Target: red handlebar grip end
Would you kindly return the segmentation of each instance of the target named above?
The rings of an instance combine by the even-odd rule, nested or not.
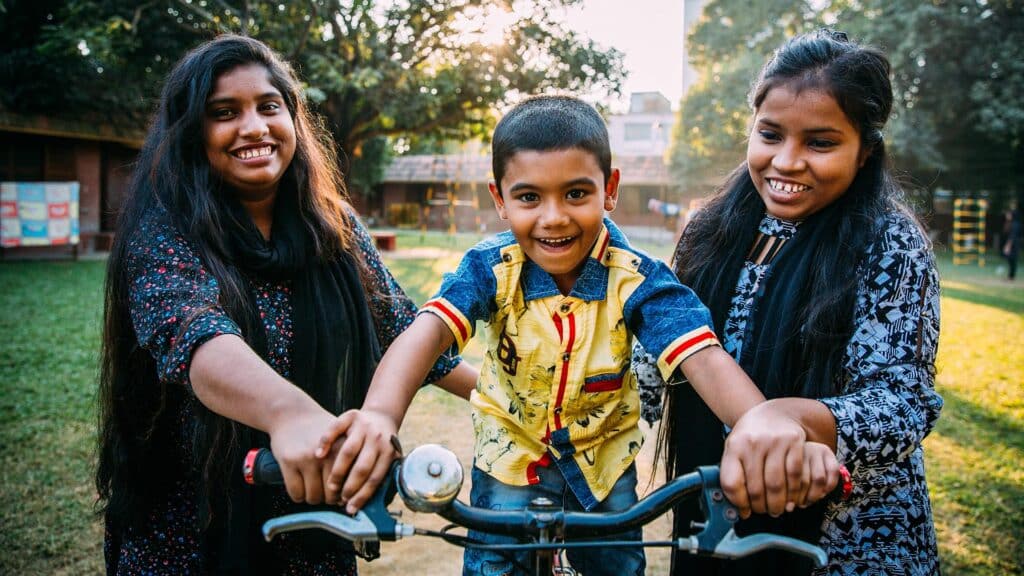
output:
[[[243,473],[245,482],[250,485],[254,485],[254,471],[256,458],[260,451],[260,448],[252,448],[246,455],[243,466]]]
[[[845,465],[840,465],[839,472],[841,476],[842,489],[841,500],[847,500],[851,494],[853,489],[852,477],[849,471]]]

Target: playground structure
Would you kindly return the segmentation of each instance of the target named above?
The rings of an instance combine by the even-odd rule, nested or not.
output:
[[[426,232],[432,208],[445,209],[448,223],[447,232],[448,236],[454,236],[458,230],[456,214],[457,207],[469,207],[473,209],[474,231],[480,230],[479,201],[475,181],[468,182],[471,200],[459,200],[458,198],[461,181],[462,164],[458,163],[456,167],[456,172],[454,178],[445,178],[444,183],[444,188],[438,192],[433,185],[428,187],[422,208],[421,233]]]
[[[954,265],[977,263],[980,267],[985,265],[986,237],[986,220],[989,203],[988,199],[958,198],[954,200],[952,240],[953,258]]]

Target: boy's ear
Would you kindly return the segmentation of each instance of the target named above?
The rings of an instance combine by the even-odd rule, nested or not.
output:
[[[619,169],[613,169],[606,183],[605,190],[604,209],[609,212],[613,211],[616,207],[618,196],[618,186],[620,178],[620,173]]]
[[[492,181],[488,183],[488,188],[498,214],[501,219],[508,220],[503,199],[499,190],[495,182]]]

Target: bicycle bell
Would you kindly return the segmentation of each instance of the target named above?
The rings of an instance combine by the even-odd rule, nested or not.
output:
[[[398,475],[398,486],[407,507],[416,512],[436,512],[448,506],[457,496],[461,488],[463,480],[463,469],[455,454],[446,448],[436,444],[425,444],[416,448],[403,459]]]

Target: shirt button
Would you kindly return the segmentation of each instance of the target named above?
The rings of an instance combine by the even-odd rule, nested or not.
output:
[[[565,313],[569,312],[570,308],[570,305],[566,303],[567,304],[562,304],[560,308],[561,312]]]
[[[510,254],[507,253],[502,256],[502,260],[507,263],[510,262],[511,262],[512,258]]]
[[[555,408],[554,413],[556,415],[560,415],[562,412],[563,408],[560,406]]]
[[[564,362],[568,362],[570,357],[570,354],[568,353],[564,353],[562,356],[563,363]]]

